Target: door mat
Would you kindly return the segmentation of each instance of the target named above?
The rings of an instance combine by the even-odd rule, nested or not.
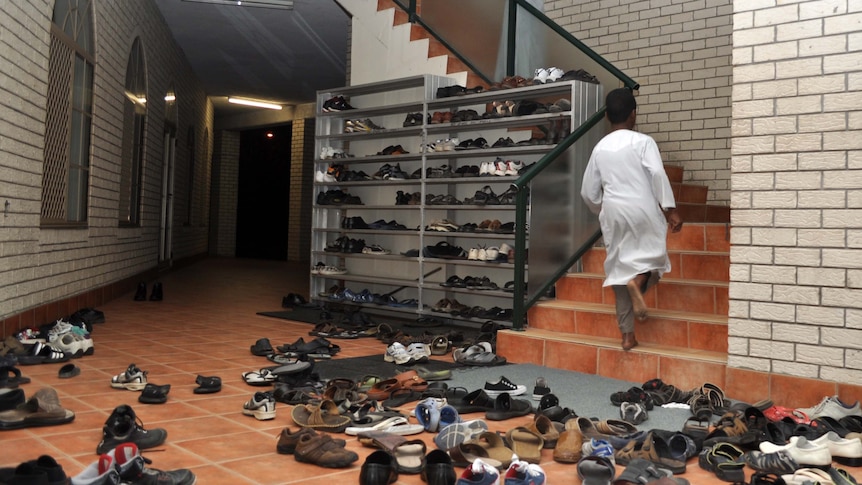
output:
[[[430,360],[426,363],[418,364],[414,366],[397,366],[393,363],[383,361],[383,353],[376,355],[348,358],[340,358],[336,357],[330,360],[319,360],[315,362],[314,371],[319,374],[322,380],[338,378],[346,378],[357,382],[367,375],[374,375],[385,379],[416,367],[423,367],[431,371],[436,371],[466,368],[452,361]]]

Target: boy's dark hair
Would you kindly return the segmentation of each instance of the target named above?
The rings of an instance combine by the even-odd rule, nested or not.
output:
[[[631,90],[627,88],[617,88],[608,93],[606,100],[607,112],[608,120],[613,124],[621,123],[625,121],[633,111],[638,107],[634,96]]]

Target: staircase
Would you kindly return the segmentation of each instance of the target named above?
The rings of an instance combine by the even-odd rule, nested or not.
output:
[[[620,349],[621,338],[616,320],[613,290],[603,287],[605,250],[599,245],[589,250],[582,260],[582,271],[570,273],[556,283],[556,300],[541,302],[529,310],[527,331],[503,331],[498,334],[497,351],[511,362],[528,363],[592,374],[634,382],[641,382],[658,377],[681,388],[692,388],[708,381],[724,387],[727,355],[727,331],[729,268],[729,208],[706,204],[707,187],[682,183],[683,171],[680,167],[665,166],[684,222],[682,232],[668,235],[667,244],[673,270],[645,295],[651,318],[635,324],[639,346],[627,353]]]

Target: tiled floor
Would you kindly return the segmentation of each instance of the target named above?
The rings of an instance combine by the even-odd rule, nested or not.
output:
[[[362,447],[355,439],[348,437],[348,444],[361,458],[349,469],[335,470],[297,463],[292,456],[275,453],[276,437],[284,427],[293,426],[288,405],[278,404],[276,420],[262,421],[241,414],[242,405],[257,389],[245,384],[239,374],[268,365],[268,361],[250,354],[249,348],[258,338],[267,337],[277,346],[307,335],[310,325],[259,316],[255,312],[280,310],[281,297],[291,292],[307,294],[307,267],[293,264],[251,260],[209,259],[163,275],[164,302],[134,302],[131,294],[100,307],[108,321],[94,328],[95,354],[75,361],[83,372],[72,379],[58,379],[57,372],[62,364],[19,367],[33,381],[23,387],[28,396],[45,385],[57,389],[62,405],[76,413],[75,421],[66,425],[0,432],[0,466],[13,466],[47,453],[57,459],[71,477],[98,458],[94,451],[101,437],[101,426],[116,405],[131,404],[147,428],[162,427],[169,431],[166,445],[144,453],[158,469],[191,468],[201,484],[268,484],[332,482],[358,483],[359,467],[372,449]],[[110,388],[110,377],[125,370],[130,362],[149,372],[149,383],[172,385],[167,404],[151,405],[137,403],[138,393]],[[544,450],[542,466],[548,475],[548,484],[580,484],[575,466],[553,462],[551,450]],[[338,356],[349,357],[383,353],[385,346],[375,339],[338,341],[343,350]],[[193,394],[197,374],[222,376],[224,390],[215,394]],[[708,485],[724,483],[700,469],[692,458],[685,476],[692,484]],[[491,429],[504,431],[527,422],[527,417],[501,422],[489,422]],[[419,475],[401,475],[398,484],[422,484]],[[420,435],[433,449],[432,433]]]

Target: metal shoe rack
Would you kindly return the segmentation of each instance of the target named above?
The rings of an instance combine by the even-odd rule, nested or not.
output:
[[[494,318],[487,315],[461,316],[432,310],[441,300],[454,300],[470,309],[474,307],[512,309],[512,294],[503,288],[512,278],[512,263],[426,257],[421,248],[444,243],[465,249],[465,256],[472,248],[514,245],[514,235],[489,232],[443,232],[429,229],[433,222],[446,219],[460,226],[497,220],[502,224],[514,221],[514,205],[428,204],[433,195],[450,195],[462,202],[482,191],[503,194],[518,175],[455,176],[457,169],[499,159],[531,164],[555,147],[551,144],[530,144],[536,126],[547,127],[552,136],[558,126],[576,127],[591,114],[575,106],[571,110],[432,124],[428,122],[436,112],[474,110],[481,115],[496,101],[536,101],[547,104],[563,98],[576,105],[579,97],[600,95],[600,86],[576,81],[570,81],[436,99],[438,88],[454,85],[455,80],[445,77],[426,75],[389,81],[318,91],[314,170],[316,175],[313,207],[311,263],[346,268],[347,274],[334,275],[311,274],[310,295],[314,300],[361,306],[365,311],[413,318],[425,316],[479,323],[495,319],[506,326],[506,317]],[[325,182],[321,176],[334,164],[342,165],[342,169],[374,176],[386,163],[419,178]],[[392,252],[386,255],[324,251],[337,238],[363,239],[366,245],[378,244]],[[490,290],[445,287],[440,285],[455,276],[489,277],[500,289]],[[355,294],[362,292],[388,296],[398,305],[382,305],[372,302],[357,303],[332,296],[334,288],[346,288]],[[485,138],[489,148],[426,152],[426,145],[457,138],[460,142]],[[362,204],[318,204],[319,194],[338,189],[360,199]],[[396,221],[408,230],[345,228],[358,216],[367,224]],[[354,109],[324,113],[323,105],[336,96],[342,96]],[[385,129],[347,132],[346,128],[366,119]],[[398,191],[408,194],[419,193],[418,204],[395,205]],[[491,148],[500,138],[524,142],[515,146]],[[438,169],[428,178],[428,170],[446,166],[454,175],[440,178]],[[422,114],[418,124],[403,127],[409,115]],[[399,145],[408,153],[383,156]],[[322,158],[333,151],[347,153],[348,157]]]

